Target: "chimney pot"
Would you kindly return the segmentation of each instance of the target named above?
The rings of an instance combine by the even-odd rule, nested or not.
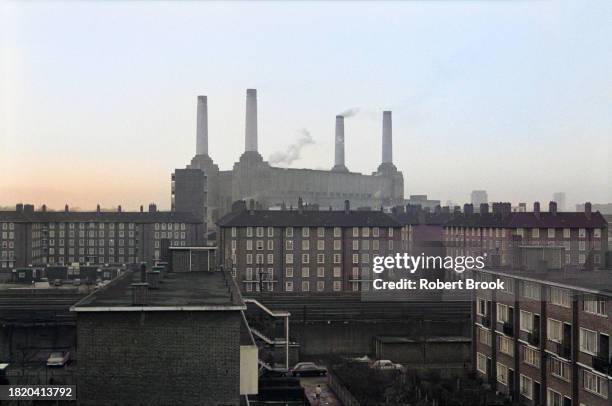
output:
[[[489,205],[486,203],[481,203],[480,206],[480,214],[483,215],[488,215],[489,213]]]
[[[533,211],[535,215],[535,216],[539,218],[540,214],[540,203],[536,201],[533,205]]]
[[[23,205],[22,203],[18,203],[17,205],[16,203],[16,211],[19,212],[23,212]]]
[[[586,218],[590,220],[591,219],[592,211],[592,205],[590,202],[586,202],[584,206]]]
[[[344,208],[345,214],[349,214],[350,210],[350,202],[349,200],[345,200],[344,203]]]
[[[41,208],[42,212],[46,212],[47,211],[47,207],[46,204],[43,204]]]
[[[151,213],[155,213],[157,211],[156,206],[156,204],[152,203],[150,203],[149,206],[149,212]]]
[[[140,205],[140,212],[143,213],[144,209],[143,205]]]
[[[552,215],[557,215],[557,203],[554,201],[550,201],[549,204],[549,213]]]
[[[67,203],[65,206],[65,212],[68,213],[69,211],[69,206]]]
[[[118,205],[117,211],[120,213],[122,212],[122,209],[121,205]]]
[[[101,209],[99,204],[97,204],[96,211],[98,213],[100,213]]]

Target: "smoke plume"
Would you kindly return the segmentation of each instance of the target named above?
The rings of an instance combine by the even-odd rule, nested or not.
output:
[[[269,159],[270,164],[283,164],[290,165],[296,160],[300,159],[302,150],[305,146],[315,144],[314,140],[307,129],[303,129],[299,131],[299,135],[295,143],[291,145],[284,151],[278,151],[272,154]]]
[[[351,108],[344,111],[339,114],[345,118],[353,117],[354,116],[360,112],[360,108],[356,107],[355,108]]]

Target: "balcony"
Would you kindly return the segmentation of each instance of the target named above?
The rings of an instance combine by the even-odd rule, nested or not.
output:
[[[512,337],[514,334],[514,329],[513,324],[509,322],[505,322],[503,325],[503,326],[502,330],[505,335],[508,336]]]
[[[527,342],[531,345],[535,346],[539,346],[540,342],[539,332],[529,332],[527,336]]]
[[[592,364],[594,369],[600,372],[604,373],[608,375],[612,375],[612,362],[610,359],[609,355],[598,355],[600,356],[593,357]]]
[[[484,327],[490,328],[491,324],[491,320],[489,316],[482,316],[481,318],[481,322]]]
[[[567,343],[562,342],[560,343],[556,343],[556,351],[558,355],[564,358],[569,359],[571,356],[571,345]]]

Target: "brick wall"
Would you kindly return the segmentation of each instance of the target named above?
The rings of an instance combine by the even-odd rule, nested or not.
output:
[[[113,312],[79,313],[77,318],[78,378],[77,382],[79,405],[129,404],[134,405],[168,405],[172,404],[193,405],[239,405],[239,341],[240,317],[239,312],[165,312]]]

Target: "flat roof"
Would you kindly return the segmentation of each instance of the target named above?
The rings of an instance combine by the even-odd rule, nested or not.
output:
[[[229,310],[245,310],[246,306],[233,280],[229,274],[222,272],[176,272],[166,273],[164,278],[160,278],[158,289],[149,289],[147,293],[147,305],[132,305],[132,283],[140,283],[140,272],[135,271],[125,273],[98,290],[87,296],[71,307],[71,311],[82,312],[127,311],[206,311]]]
[[[484,269],[478,272],[483,272],[491,274],[516,278],[523,280],[541,283],[568,289],[581,290],[590,293],[612,296],[612,269],[602,270],[561,270],[533,271],[506,269]]]

